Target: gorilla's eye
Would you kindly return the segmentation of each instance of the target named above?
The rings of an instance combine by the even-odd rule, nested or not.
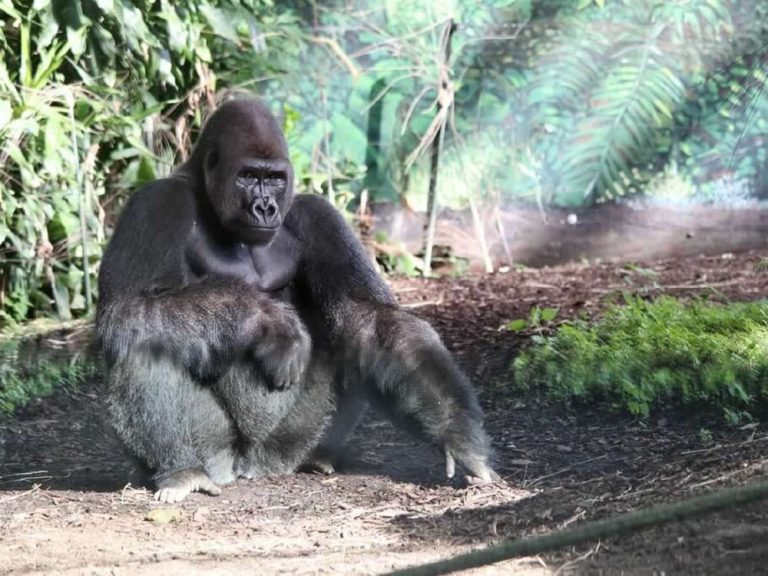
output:
[[[265,178],[265,183],[271,186],[277,186],[283,184],[286,180],[286,175],[283,173],[269,173]]]
[[[248,169],[245,170],[240,173],[240,178],[242,178],[248,180],[254,180],[258,179],[258,175],[255,171]]]

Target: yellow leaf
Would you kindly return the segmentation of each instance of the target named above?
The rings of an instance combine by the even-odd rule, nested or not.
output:
[[[183,510],[179,508],[159,508],[151,510],[146,516],[144,520],[160,524],[167,524],[173,522],[177,522],[181,520],[183,516]]]

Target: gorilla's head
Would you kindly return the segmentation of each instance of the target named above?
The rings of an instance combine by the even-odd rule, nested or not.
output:
[[[242,242],[253,244],[268,243],[280,227],[291,205],[293,197],[293,173],[285,140],[277,121],[264,105],[254,99],[235,99],[222,104],[207,121],[187,165],[193,173],[203,180],[206,194],[222,227]]]

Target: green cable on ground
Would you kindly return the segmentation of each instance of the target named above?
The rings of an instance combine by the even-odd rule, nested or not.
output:
[[[582,544],[598,539],[627,534],[671,522],[684,520],[755,501],[768,497],[768,482],[760,482],[749,486],[722,490],[688,499],[677,503],[660,505],[646,510],[627,513],[603,520],[591,522],[565,530],[522,540],[507,541],[500,544],[456,556],[452,558],[390,572],[387,576],[434,576],[488,565],[516,557],[533,555],[567,546]]]

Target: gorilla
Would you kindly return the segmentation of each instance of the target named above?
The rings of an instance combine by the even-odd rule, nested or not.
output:
[[[214,495],[235,479],[293,472],[303,467],[330,474],[341,455],[345,438],[359,422],[369,403],[382,408],[397,422],[417,432],[444,451],[447,475],[452,478],[457,461],[471,480],[488,482],[499,478],[490,465],[490,449],[475,393],[432,327],[399,308],[350,227],[332,205],[318,195],[293,195],[294,176],[285,140],[277,121],[263,104],[247,97],[224,102],[208,119],[189,159],[169,177],[151,183],[130,196],[100,264],[97,334],[107,367],[107,404],[109,419],[123,444],[155,482],[155,500],[176,503],[195,490]]]

